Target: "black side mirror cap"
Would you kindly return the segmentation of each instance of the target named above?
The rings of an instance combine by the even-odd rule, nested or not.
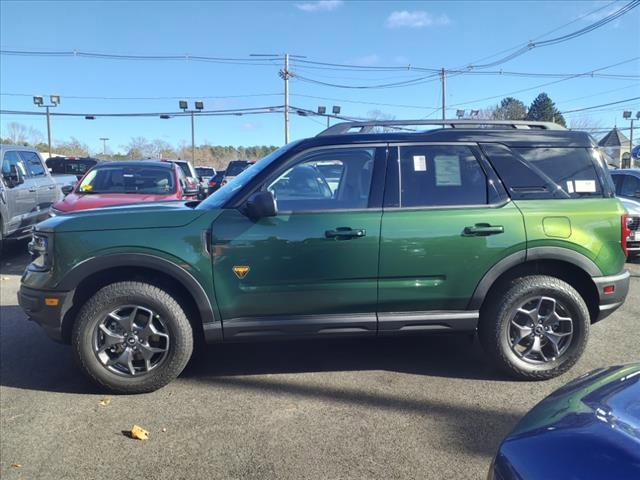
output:
[[[256,219],[267,217],[272,217],[277,215],[277,204],[273,194],[269,191],[258,191],[251,195],[247,201],[245,210],[247,215],[251,218]]]
[[[62,192],[65,196],[72,192],[74,187],[71,185],[65,185],[61,187],[61,190]]]

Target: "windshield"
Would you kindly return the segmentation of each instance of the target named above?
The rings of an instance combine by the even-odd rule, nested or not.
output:
[[[226,171],[226,175],[231,177],[239,175],[241,173],[250,166],[249,162],[241,161],[233,161],[229,163]]]
[[[82,194],[113,193],[140,194],[155,194],[164,195],[174,193],[176,188],[173,170],[168,168],[145,165],[109,166],[96,168],[88,173],[75,192]]]
[[[196,171],[199,176],[204,177],[210,177],[214,175],[214,171],[212,168],[200,167],[196,167]]]
[[[209,209],[222,207],[234,194],[240,190],[256,176],[266,168],[273,162],[299,143],[299,140],[288,144],[276,150],[245,170],[228,183],[223,186],[198,205],[196,209]]]

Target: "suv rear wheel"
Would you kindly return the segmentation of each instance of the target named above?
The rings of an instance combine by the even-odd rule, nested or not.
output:
[[[140,393],[149,392],[162,387],[178,376],[188,362],[193,349],[193,336],[190,324],[180,306],[170,294],[156,286],[139,282],[120,282],[111,284],[103,288],[87,301],[80,311],[72,333],[72,343],[76,359],[83,370],[91,379],[112,392],[121,393]]]
[[[555,377],[565,372],[575,364],[582,354],[587,344],[590,321],[588,309],[583,299],[575,289],[567,283],[555,277],[536,275],[515,279],[508,286],[504,295],[496,296],[489,300],[491,302],[483,312],[479,327],[479,336],[485,350],[499,366],[513,376],[525,379],[541,380]]]

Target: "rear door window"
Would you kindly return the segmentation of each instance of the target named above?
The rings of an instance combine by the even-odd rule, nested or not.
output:
[[[452,145],[417,145],[419,146],[400,146],[400,207],[419,207],[481,205],[488,204],[488,190],[487,177],[476,157],[469,147]]]
[[[45,175],[45,171],[39,156],[34,152],[24,151],[20,151],[20,156],[24,161],[29,172],[32,177],[40,177]]]
[[[593,158],[588,148],[579,148],[537,147],[535,148],[512,148],[514,152],[519,154],[532,166],[540,171],[555,183],[571,198],[590,197],[603,197],[602,186],[595,167]]]

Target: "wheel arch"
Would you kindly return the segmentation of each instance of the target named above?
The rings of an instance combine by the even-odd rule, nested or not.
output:
[[[529,275],[540,274],[553,276],[566,282],[575,288],[584,300],[589,310],[592,324],[596,320],[599,314],[599,295],[597,287],[591,278],[601,276],[602,273],[595,263],[586,257],[574,251],[556,247],[538,247],[524,251],[517,252],[505,258],[492,267],[484,276],[479,283],[467,308],[471,310],[483,310],[487,303],[503,289],[511,281],[516,278]]]
[[[62,323],[62,337],[64,341],[69,341],[73,324],[79,310],[88,298],[101,288],[114,282],[135,280],[150,283],[166,290],[176,297],[185,311],[197,337],[201,337],[205,330],[210,331],[211,326],[216,324],[216,318],[210,301],[200,283],[185,269],[166,259],[148,254],[133,253],[129,254],[111,254],[93,258],[78,265],[67,274],[57,286],[60,290],[73,291],[71,306],[65,314]]]

